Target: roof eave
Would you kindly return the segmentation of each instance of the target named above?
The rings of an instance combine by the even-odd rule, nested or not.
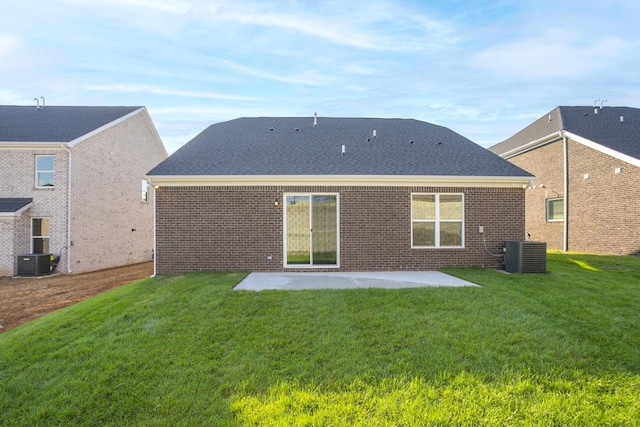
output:
[[[0,150],[42,150],[44,149],[49,150],[53,150],[62,149],[62,145],[66,145],[69,143],[65,141],[55,142],[27,141],[0,141]]]
[[[32,206],[33,202],[29,202],[29,203],[17,210],[13,212],[0,212],[0,217],[8,218],[19,217],[21,216],[24,211],[28,209]]]
[[[227,175],[223,176],[205,175],[148,175],[144,177],[155,186],[162,187],[189,186],[301,186],[307,185],[340,186],[395,186],[428,186],[451,187],[517,188],[525,187],[536,177],[530,176],[426,176],[352,175]]]

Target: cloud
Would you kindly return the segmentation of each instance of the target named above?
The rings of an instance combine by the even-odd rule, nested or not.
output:
[[[5,61],[9,55],[17,51],[21,48],[23,44],[21,39],[17,35],[11,34],[0,34],[0,61]]]
[[[119,92],[136,93],[138,92],[156,95],[177,97],[192,98],[215,99],[233,101],[253,101],[260,100],[260,97],[235,95],[206,92],[200,92],[172,89],[147,85],[125,84],[113,84],[109,85],[87,85],[86,90],[113,92]]]
[[[577,37],[568,31],[552,29],[533,37],[526,37],[488,47],[471,56],[469,63],[471,67],[484,69],[501,76],[514,77],[525,80],[539,80],[547,78],[585,76],[610,66],[628,50],[625,42],[617,37],[609,37],[605,36],[589,38]]]

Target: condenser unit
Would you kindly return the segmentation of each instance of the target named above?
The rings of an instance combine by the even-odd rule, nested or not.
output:
[[[526,241],[505,241],[505,270],[510,273],[546,273],[546,242]]]
[[[36,276],[47,275],[51,273],[51,262],[54,256],[50,254],[29,254],[25,255],[17,255],[17,276]]]

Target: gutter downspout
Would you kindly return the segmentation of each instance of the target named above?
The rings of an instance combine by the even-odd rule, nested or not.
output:
[[[569,184],[568,169],[569,165],[568,160],[568,142],[567,137],[563,135],[563,153],[564,185],[564,192],[563,205],[564,213],[563,252],[568,252],[569,224]]]
[[[71,274],[71,233],[71,193],[72,183],[71,179],[72,165],[72,154],[68,147],[64,144],[60,145],[68,154],[68,165],[67,188],[67,273]]]
[[[157,196],[157,192],[155,186],[150,182],[148,183],[153,190],[153,258],[154,268],[153,275],[149,277],[154,278],[157,274],[157,258],[156,235],[156,216]]]

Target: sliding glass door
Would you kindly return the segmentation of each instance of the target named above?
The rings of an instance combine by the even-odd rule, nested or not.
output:
[[[297,266],[338,265],[338,196],[334,194],[298,194],[294,195],[285,195],[285,224],[286,228],[285,237],[286,265]]]

